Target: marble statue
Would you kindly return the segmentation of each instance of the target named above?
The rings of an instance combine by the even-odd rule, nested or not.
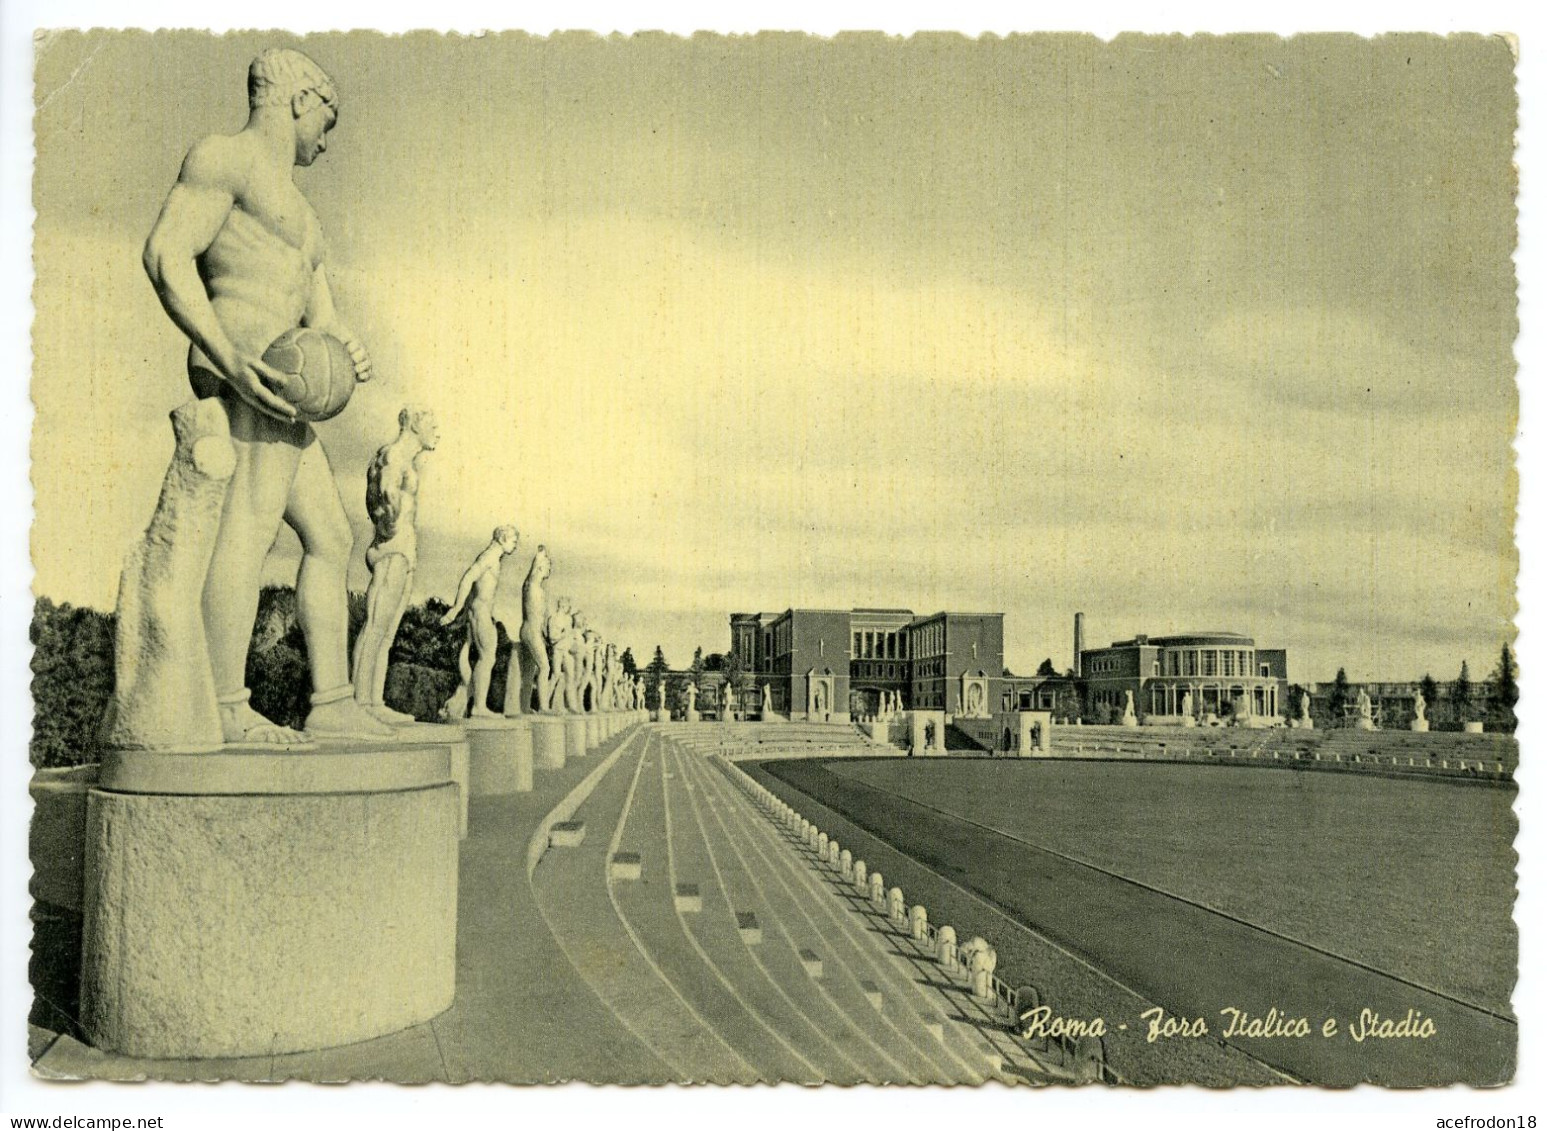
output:
[[[373,540],[364,557],[372,575],[366,595],[366,619],[354,646],[352,670],[355,700],[380,721],[396,724],[412,723],[413,716],[386,708],[383,699],[389,654],[406,607],[417,562],[416,521],[421,459],[437,446],[439,433],[433,414],[406,407],[398,414],[399,435],[378,450],[366,472],[366,509],[374,528]]]
[[[1310,721],[1311,717],[1311,704],[1312,696],[1310,691],[1307,689],[1302,691],[1300,699],[1300,719],[1304,722]]]
[[[690,712],[696,711],[696,701],[698,694],[698,688],[695,682],[689,682],[686,686],[685,692],[687,699],[687,710]]]
[[[1421,691],[1416,691],[1414,697],[1413,706],[1415,717],[1415,721],[1426,721],[1426,701]]]
[[[549,654],[550,675],[547,699],[544,705],[545,711],[574,713],[573,688],[575,661],[573,634],[573,611],[569,599],[561,597],[557,600],[555,609],[547,618],[544,628]]]
[[[731,681],[727,679],[722,689],[722,720],[729,721],[734,718],[736,708],[735,691]]]
[[[543,633],[548,611],[544,584],[551,574],[552,564],[545,546],[539,544],[522,587],[522,620],[517,647],[513,650],[503,712],[508,717],[520,716],[528,705],[528,696],[536,692],[538,710],[546,709],[550,671]]]
[[[765,720],[772,714],[773,710],[771,696],[771,687],[769,683],[765,682],[762,687],[762,695],[761,708],[762,714]]]
[[[637,675],[635,681],[634,710],[642,710],[646,709],[646,683],[645,678],[641,675]]]
[[[443,716],[454,722],[467,716],[484,717],[495,715],[486,702],[496,657],[498,635],[493,615],[503,559],[519,547],[519,533],[514,526],[504,525],[494,529],[489,545],[483,548],[463,573],[452,605],[440,619],[441,626],[449,626],[466,607],[468,614],[467,634],[459,653],[458,663],[461,681],[442,709]]]
[[[667,710],[666,689],[663,678],[658,678],[656,687],[658,703],[657,708],[663,721],[667,718]]]
[[[600,699],[600,683],[599,658],[602,645],[600,634],[589,627],[587,619],[583,613],[577,613],[573,625],[580,639],[576,649],[576,661],[575,700],[582,711],[593,712],[603,709]]]
[[[1186,691],[1183,696],[1181,703],[1181,716],[1191,718],[1194,714],[1194,703],[1193,696],[1191,691]]]
[[[204,632],[224,742],[305,745],[302,734],[262,717],[250,705],[245,670],[256,614],[261,570],[282,521],[298,534],[303,553],[296,585],[298,618],[305,636],[312,693],[305,729],[309,735],[391,738],[395,729],[369,714],[355,699],[349,671],[346,576],[354,539],[326,456],[314,431],[274,389],[285,386],[286,376],[260,360],[275,338],[304,324],[331,335],[346,346],[358,382],[369,380],[373,366],[365,349],[339,316],[328,284],[320,222],[294,180],[294,168],[310,166],[324,151],[339,110],[334,83],[312,59],[290,48],[269,48],[254,58],[248,72],[249,118],[239,133],[204,137],[192,146],[144,246],[143,265],[167,315],[190,342],[188,372],[195,396],[216,401],[225,413],[235,457],[206,575],[182,580],[201,589]],[[200,595],[192,587],[176,599],[192,604]]]
[[[813,685],[812,706],[813,714],[819,719],[825,719],[830,709],[828,701],[828,691],[825,681],[818,681]]]
[[[614,710],[618,707],[617,652],[615,644],[609,643],[605,645],[601,670],[601,703],[604,710]]]
[[[1372,717],[1372,703],[1365,689],[1361,688],[1358,694],[1356,702],[1358,716],[1362,719],[1368,719]]]
[[[131,551],[121,574],[114,641],[115,689],[98,731],[105,746],[123,748],[217,747],[225,741],[197,594],[201,590],[214,546],[214,536],[235,458],[225,413],[212,399],[187,402],[170,414],[176,445],[155,512],[143,538]]]

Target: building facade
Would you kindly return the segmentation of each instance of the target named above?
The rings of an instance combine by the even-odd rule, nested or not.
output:
[[[740,613],[730,616],[732,652],[758,691],[767,683],[774,712],[793,718],[842,721],[879,714],[885,697],[896,694],[905,709],[943,710],[947,715],[988,719],[1007,693],[1017,700],[1021,689],[1004,673],[1003,613],[940,612],[921,617],[906,609],[859,608],[849,610],[789,609],[781,613]]]
[[[1228,720],[1245,712],[1247,718],[1272,724],[1287,704],[1288,675],[1286,650],[1259,648],[1251,637],[1231,632],[1207,632],[1158,637],[1142,635],[1078,653],[1077,669],[1082,675],[1089,707],[1122,710],[1131,691],[1136,714],[1155,724],[1180,723],[1188,707],[1195,721]],[[1082,626],[1077,622],[1077,640]]]

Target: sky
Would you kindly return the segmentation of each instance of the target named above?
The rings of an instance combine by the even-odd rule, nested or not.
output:
[[[515,522],[525,545],[506,569],[499,613],[515,628],[526,561],[541,542],[556,563],[551,592],[572,594],[604,633],[645,660],[658,642],[674,665],[728,645],[728,612],[862,606],[1004,611],[1008,666],[1068,665],[1073,612],[1084,611],[1089,642],[1194,629],[1240,630],[1289,651],[1292,680],[1408,678],[1490,670],[1515,616],[1513,56],[1500,38],[959,38],[380,37],[56,35],[37,54],[33,488],[36,593],[110,609],[124,550],[147,522],[172,444],[165,415],[187,398],[180,340],[142,274],[139,249],[189,144],[245,122],[245,64],[270,42],[300,44],[334,76],[343,104],[326,156],[296,176],[327,232],[334,293],[380,371],[342,416],[320,428],[358,537],[352,584],[365,587],[364,466],[406,402],[435,410],[443,443],[426,461],[416,595],[446,597],[495,524]],[[269,578],[293,578],[298,548],[287,532],[270,555]]]

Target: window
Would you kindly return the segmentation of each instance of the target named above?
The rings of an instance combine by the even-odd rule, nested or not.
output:
[[[1222,674],[1226,676],[1234,676],[1236,673],[1236,661],[1237,653],[1232,650],[1223,652],[1223,670]]]
[[[1207,650],[1202,653],[1202,675],[1207,676],[1215,676],[1219,674],[1218,670],[1218,652],[1211,650]]]

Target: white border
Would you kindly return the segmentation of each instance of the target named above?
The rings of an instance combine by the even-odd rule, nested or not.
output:
[[[542,1089],[287,1085],[282,1087],[49,1085],[27,1076],[24,1027],[27,945],[26,763],[30,489],[26,474],[32,409],[27,397],[30,308],[31,29],[38,27],[283,27],[301,31],[363,26],[398,32],[430,25],[470,32],[484,28],[715,31],[880,29],[893,33],[948,27],[969,32],[1084,29],[1108,37],[1120,31],[1256,31],[1508,30],[1520,38],[1522,203],[1530,197],[1541,69],[1531,65],[1538,18],[1523,5],[1493,2],[1348,4],[1325,0],[1255,7],[1223,3],[1127,2],[1037,8],[975,0],[930,6],[809,0],[728,4],[724,0],[644,6],[597,0],[515,8],[489,0],[441,0],[429,9],[354,1],[272,0],[261,6],[214,6],[207,0],[96,0],[7,0],[0,11],[0,369],[0,457],[5,463],[0,521],[0,795],[0,1113],[11,1115],[165,1115],[167,1128],[207,1126],[200,1112],[219,1110],[220,1126],[323,1126],[343,1117],[362,1126],[410,1127],[453,1119],[505,1127],[601,1122],[641,1128],[713,1121],[743,1128],[786,1127],[791,1119],[957,1127],[985,1120],[1004,1127],[1041,1120],[1078,1121],[1098,1126],[1124,1118],[1160,1128],[1230,1121],[1266,1126],[1314,1121],[1324,1127],[1433,1127],[1440,1116],[1538,1115],[1547,1131],[1542,980],[1538,975],[1542,818],[1530,802],[1542,779],[1531,770],[1546,733],[1534,704],[1547,651],[1536,647],[1540,604],[1522,596],[1519,651],[1523,668],[1521,805],[1521,980],[1514,1003],[1522,1020],[1518,1082],[1504,1089],[1413,1092],[1294,1090],[1208,1092],[1174,1088],[1148,1092],[872,1089]],[[1532,331],[1540,241],[1538,218],[1522,206],[1519,265],[1521,304],[1521,593],[1544,593],[1541,506],[1532,504],[1547,485],[1544,463],[1524,440],[1542,414],[1534,387],[1543,333]]]

